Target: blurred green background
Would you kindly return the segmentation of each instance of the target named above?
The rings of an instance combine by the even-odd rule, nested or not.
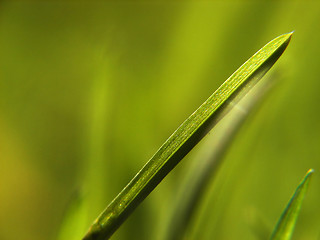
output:
[[[271,231],[296,186],[309,168],[316,170],[306,197],[293,239],[319,239],[320,214],[320,166],[319,159],[320,128],[319,99],[320,82],[318,76],[320,60],[320,2],[302,1],[216,1],[96,2],[1,1],[0,7],[0,240],[30,239],[35,240],[57,239],[68,207],[75,197],[80,201],[81,217],[74,227],[74,235],[82,235],[89,225],[179,125],[225,80],[245,61],[269,41],[281,34],[296,30],[288,48],[272,70],[277,79],[276,87],[256,113],[251,116],[232,145],[215,181],[207,192],[190,233],[195,239],[259,239],[254,231],[259,224]],[[159,239],[181,180],[194,154],[194,150],[157,188],[111,239]],[[198,226],[201,218],[206,220],[200,226],[201,235],[196,235]]]

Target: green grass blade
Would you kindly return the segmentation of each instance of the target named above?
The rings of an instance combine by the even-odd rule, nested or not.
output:
[[[85,198],[82,193],[78,192],[76,192],[71,198],[65,213],[58,235],[56,239],[59,240],[77,240],[81,238],[85,232],[88,225],[87,217],[88,207],[87,202]]]
[[[246,62],[233,74],[184,122],[179,127],[160,148],[155,154],[130,182],[108,206],[93,224],[84,238],[84,240],[101,240],[108,239],[126,219],[131,213],[181,160],[209,131],[230,108],[227,108],[232,100],[235,100],[242,96],[268,71],[281,55],[287,46],[291,38],[292,33],[288,33],[280,36],[270,42],[261,49]]]
[[[299,214],[302,203],[308,187],[311,175],[312,175],[313,171],[311,168],[306,174],[305,176],[297,188],[281,216],[272,234],[270,239],[273,240],[290,240],[292,235],[297,218]]]

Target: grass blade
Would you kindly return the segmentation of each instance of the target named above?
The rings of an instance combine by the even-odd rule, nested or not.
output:
[[[108,239],[126,219],[131,213],[181,160],[209,131],[230,108],[230,101],[238,99],[250,90],[251,87],[268,71],[281,55],[287,46],[291,38],[292,33],[288,33],[280,36],[270,42],[261,49],[246,62],[233,74],[178,128],[160,148],[155,154],[130,182],[108,206],[93,224],[84,238],[84,240],[101,240]]]
[[[273,240],[290,240],[292,235],[297,218],[299,214],[302,203],[308,187],[311,175],[312,175],[313,171],[311,168],[306,174],[305,176],[297,188],[281,216],[272,234],[270,239]]]
[[[70,200],[63,219],[58,235],[56,239],[59,240],[77,240],[81,238],[85,232],[87,227],[88,227],[87,215],[88,209],[88,205],[86,200],[82,192],[79,191],[74,194]]]

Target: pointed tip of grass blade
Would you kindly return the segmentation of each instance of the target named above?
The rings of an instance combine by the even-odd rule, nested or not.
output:
[[[289,43],[291,39],[294,32],[293,30],[292,32],[286,33],[281,35],[269,42],[269,44],[272,43],[276,45],[278,45],[278,44],[283,46],[282,51],[283,52],[285,50]]]
[[[288,37],[288,41],[290,41],[292,37],[292,35],[293,35],[295,31],[294,30],[286,34],[283,35],[286,35]]]
[[[282,50],[286,50],[285,49],[288,45],[291,39],[294,32],[294,31],[291,32],[283,34],[271,41],[271,42],[275,41],[273,42],[282,42],[283,46],[284,44],[284,49]]]
[[[296,30],[292,30],[292,31],[285,34],[283,35],[290,35],[290,38],[292,36],[295,31]]]
[[[306,175],[306,176],[312,174],[314,171],[314,169],[309,169]]]
[[[302,203],[308,187],[312,173],[315,171],[311,168],[306,174],[303,179],[298,186],[296,190],[285,209],[280,218],[274,230],[270,239],[271,240],[290,240],[294,229],[297,218],[299,214]]]

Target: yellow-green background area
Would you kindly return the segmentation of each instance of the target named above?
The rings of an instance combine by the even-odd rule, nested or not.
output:
[[[300,180],[309,168],[314,168],[315,172],[298,220],[293,239],[319,239],[320,211],[320,144],[320,4],[316,1],[201,1],[193,2],[173,1],[115,2],[39,1],[5,1],[0,4],[0,240],[24,239],[29,240],[58,239],[60,229],[70,227],[73,237],[79,236],[146,162],[168,137],[217,87],[262,46],[280,34],[296,31],[288,48],[268,75],[276,78],[277,85],[261,106],[246,122],[233,143],[216,178],[208,189],[192,222],[189,236],[193,239],[259,239],[256,232],[270,232]],[[158,239],[166,225],[167,216],[172,210],[172,202],[198,147],[157,187],[113,237],[113,239]],[[72,205],[78,214],[77,220],[62,225],[64,217]],[[78,201],[79,205],[71,204]]]

